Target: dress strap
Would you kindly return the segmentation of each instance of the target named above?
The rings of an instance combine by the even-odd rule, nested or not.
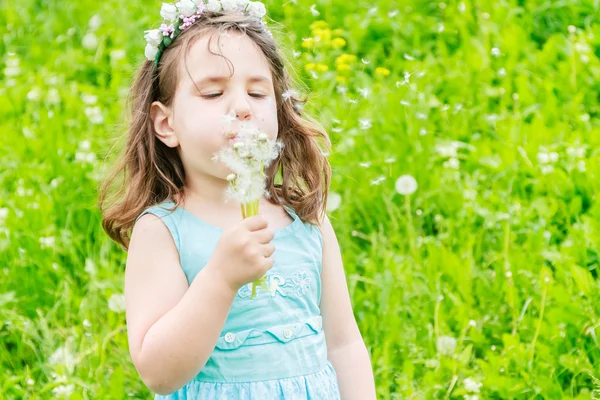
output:
[[[168,229],[172,237],[178,251],[179,253],[180,247],[180,237],[178,225],[176,221],[178,219],[177,214],[177,209],[172,210],[167,208],[167,204],[172,206],[172,203],[164,202],[159,204],[152,206],[146,209],[136,218],[135,223],[145,214],[152,214],[158,217],[165,225]]]

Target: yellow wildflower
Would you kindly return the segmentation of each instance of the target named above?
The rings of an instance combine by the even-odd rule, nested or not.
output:
[[[343,54],[339,56],[336,59],[335,63],[338,64],[349,64],[355,62],[357,58],[356,57],[355,55],[349,54]]]
[[[333,30],[332,33],[333,36],[343,36],[344,32],[343,29],[338,29],[340,28]]]
[[[346,77],[342,76],[338,76],[340,75],[336,76],[336,80],[337,82],[342,84],[346,84],[348,80],[347,79]]]
[[[309,49],[314,47],[314,38],[310,37],[312,38],[303,39],[301,46]]]
[[[382,67],[377,67],[375,71],[376,74],[382,76],[389,76],[391,71],[386,68]]]
[[[328,70],[330,68],[326,65],[322,64],[317,64],[316,67],[317,71],[320,72],[324,72]]]
[[[309,63],[305,65],[305,69],[308,71],[314,70],[316,68],[316,64],[312,63]]]
[[[350,69],[350,65],[343,63],[337,64],[337,68],[336,66],[337,71],[342,72],[349,71]]]
[[[327,29],[329,26],[327,22],[322,20],[320,20],[312,23],[310,26],[311,31],[313,31],[319,29]]]
[[[325,42],[327,42],[331,40],[331,31],[328,29],[317,29],[313,31],[313,35],[319,40]]]
[[[346,41],[342,38],[334,38],[331,43],[333,48],[337,49],[340,48],[344,47],[346,45]]]

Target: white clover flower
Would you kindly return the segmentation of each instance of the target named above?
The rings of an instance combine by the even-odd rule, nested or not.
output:
[[[73,384],[68,384],[70,385],[59,385],[52,389],[52,391],[55,395],[59,397],[70,398],[70,397],[73,393],[75,388]]]
[[[456,350],[457,342],[455,338],[448,336],[440,336],[437,341],[437,348],[438,352],[442,355],[450,356],[450,355],[454,354],[455,350]]]
[[[39,240],[39,242],[42,248],[49,248],[54,247],[55,243],[55,238],[51,236],[49,237],[41,237]]]
[[[83,94],[81,97],[82,100],[85,104],[90,105],[96,104],[97,100],[97,96],[93,95]]]
[[[104,120],[102,113],[102,111],[100,107],[96,106],[97,107],[85,107],[84,112],[92,124],[102,124]]]
[[[495,47],[491,49],[491,54],[496,57],[497,57],[501,55],[501,52],[499,48]]]
[[[215,0],[209,0],[209,1],[206,5],[207,10],[211,11],[212,12],[217,12],[221,11],[221,4],[219,1]]]
[[[96,36],[93,32],[89,32],[83,37],[82,41],[82,45],[84,48],[92,50],[96,48],[98,44],[98,40]]]
[[[480,388],[483,384],[471,378],[467,378],[463,380],[463,385],[468,392],[473,393],[478,393],[480,392]]]
[[[100,16],[96,14],[97,15],[92,16],[89,21],[88,24],[89,28],[94,31],[98,29],[102,23],[102,20]]]
[[[163,3],[160,12],[161,17],[166,20],[172,22],[176,21],[179,17],[179,16],[177,8],[174,4],[168,3]]]
[[[124,311],[125,311],[125,298],[123,294],[114,294],[109,298],[108,303],[108,308],[112,311],[116,313],[120,313]]]
[[[416,191],[418,186],[417,182],[413,176],[409,175],[403,175],[398,178],[395,183],[395,188],[398,193],[402,195],[411,195]]]
[[[67,349],[63,346],[61,346],[52,354],[48,360],[49,365],[64,365],[68,367],[75,365],[76,360],[72,353]]]
[[[196,12],[196,4],[195,4],[190,0],[182,0],[175,4],[178,7],[180,14],[186,17],[190,17],[192,15]]]
[[[339,208],[342,199],[340,194],[336,192],[330,192],[328,195],[326,210],[328,212],[332,212]]]
[[[27,100],[32,101],[37,101],[40,99],[41,95],[40,89],[36,87],[37,88],[34,88],[27,93]]]
[[[145,56],[148,60],[152,61],[155,59],[156,55],[158,52],[158,47],[154,46],[151,44],[147,44],[147,45],[144,52]]]
[[[457,158],[453,157],[443,163],[443,166],[446,168],[455,169],[459,169],[460,165],[459,161]]]
[[[543,152],[539,152],[537,155],[537,159],[539,163],[545,164],[550,162],[550,158],[548,153]]]
[[[155,47],[159,46],[161,42],[162,42],[164,37],[162,32],[158,29],[155,29],[151,30],[145,31],[146,33],[144,37],[146,39],[147,43]]]

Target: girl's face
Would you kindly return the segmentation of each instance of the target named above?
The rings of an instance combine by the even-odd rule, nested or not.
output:
[[[168,147],[177,147],[187,174],[200,174],[223,179],[231,172],[223,164],[212,161],[213,155],[223,147],[231,145],[231,138],[243,123],[252,123],[262,130],[273,140],[278,136],[277,106],[271,73],[267,60],[255,43],[244,34],[237,32],[229,32],[218,37],[219,33],[214,34],[210,44],[210,52],[207,47],[211,35],[206,35],[191,45],[187,58],[187,71],[182,59],[179,72],[180,80],[171,106],[167,108],[156,101],[152,107],[152,115],[158,136]],[[222,54],[230,63],[218,54]],[[234,73],[230,75],[232,66]]]

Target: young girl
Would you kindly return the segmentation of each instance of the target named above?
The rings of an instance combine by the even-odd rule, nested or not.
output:
[[[146,31],[146,58],[132,88],[131,122],[123,158],[100,191],[100,205],[103,212],[103,226],[110,237],[128,251],[125,286],[128,339],[133,362],[144,383],[156,394],[156,399],[375,399],[375,386],[368,353],[353,315],[338,243],[325,211],[330,168],[317,140],[329,145],[327,134],[315,123],[309,122],[301,113],[301,101],[293,93],[282,55],[263,21],[264,7],[262,3],[239,0],[220,1],[183,0],[176,4],[163,4],[160,15],[166,20],[159,30]],[[260,201],[259,216],[242,219],[240,205],[225,199],[229,169],[212,157],[221,148],[231,145],[241,124],[252,123],[273,139],[278,138],[284,145],[278,158],[266,169],[266,194]],[[269,289],[259,289],[256,297],[250,297],[250,283],[266,274]],[[116,180],[122,184],[109,202],[109,189]]]

